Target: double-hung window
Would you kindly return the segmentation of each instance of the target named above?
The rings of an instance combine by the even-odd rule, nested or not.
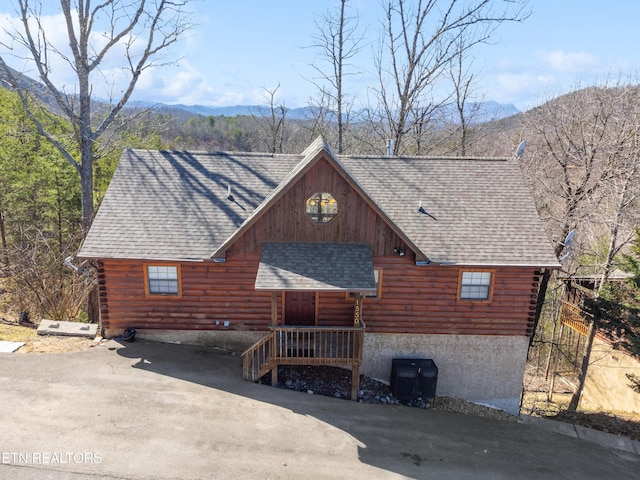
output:
[[[471,300],[488,301],[491,299],[492,291],[493,271],[460,271],[459,290],[459,299],[464,300]]]
[[[179,266],[175,265],[147,265],[145,268],[146,294],[151,295],[181,296],[180,273]]]

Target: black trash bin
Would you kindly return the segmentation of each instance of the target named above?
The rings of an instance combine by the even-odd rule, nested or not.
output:
[[[438,369],[432,359],[426,359],[420,363],[420,368],[418,374],[418,381],[419,385],[418,389],[420,397],[425,400],[433,401],[436,395],[436,390],[438,373]]]
[[[390,381],[391,392],[395,398],[402,400],[407,400],[420,398],[433,400],[435,397],[438,369],[432,359],[393,359],[392,362],[391,383]]]
[[[416,368],[410,367],[398,367],[396,370],[392,380],[391,390],[395,398],[401,399],[410,398],[416,398],[417,394],[416,390],[417,384],[417,377],[418,373]]]

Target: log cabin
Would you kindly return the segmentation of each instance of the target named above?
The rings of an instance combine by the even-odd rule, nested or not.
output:
[[[349,156],[336,155],[321,136],[299,154],[277,154],[125,150],[78,257],[90,261],[98,273],[101,330],[106,338],[121,335],[126,328],[134,328],[140,338],[243,349],[243,377],[253,381],[271,370],[275,382],[279,365],[340,365],[352,370],[352,398],[356,398],[360,373],[389,382],[394,358],[429,358],[439,367],[438,394],[486,403],[517,414],[529,342],[533,332],[539,283],[544,272],[559,266],[516,160],[503,158],[448,158]]]

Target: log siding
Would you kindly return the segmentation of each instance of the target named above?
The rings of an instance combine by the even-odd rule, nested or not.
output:
[[[272,293],[255,291],[254,286],[259,260],[259,254],[230,255],[225,263],[203,262],[181,262],[182,297],[168,296],[149,296],[145,294],[144,262],[132,260],[104,260],[98,264],[101,321],[104,328],[112,333],[130,327],[142,329],[211,330],[243,330],[266,331],[272,322]],[[490,302],[459,301],[457,297],[459,272],[467,267],[434,265],[416,266],[409,257],[374,257],[374,266],[384,270],[381,299],[363,299],[362,317],[367,326],[367,332],[378,333],[494,335],[531,335],[540,273],[532,268],[518,267],[495,267],[493,296]],[[348,327],[353,325],[353,300],[341,292],[319,292],[318,297],[318,326]],[[278,319],[282,319],[282,294],[277,292]]]

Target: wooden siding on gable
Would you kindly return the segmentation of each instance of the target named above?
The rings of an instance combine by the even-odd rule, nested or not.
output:
[[[374,257],[374,267],[384,269],[381,299],[364,298],[362,312],[367,332],[383,333],[430,334],[531,335],[540,273],[531,268],[517,267],[495,267],[493,298],[490,302],[465,301],[457,298],[457,285],[460,267],[431,265],[418,268],[408,257]],[[259,254],[229,255],[226,263],[201,262],[197,263],[181,262],[182,298],[145,295],[143,262],[130,260],[106,260],[101,262],[98,274],[101,312],[103,327],[112,332],[130,327],[142,329],[227,330],[248,330],[267,331],[271,320],[271,292],[256,292],[254,285],[259,259]],[[318,298],[319,326],[351,326],[353,321],[353,301],[342,292],[320,292]],[[277,293],[278,318],[282,319],[282,293]]]
[[[262,243],[284,241],[325,242],[364,242],[371,243],[373,254],[378,256],[393,255],[393,248],[406,249],[406,245],[366,201],[327,160],[321,159],[277,201],[228,249],[228,253],[243,254],[260,253]],[[338,214],[329,224],[316,224],[306,214],[305,201],[317,192],[328,192],[336,199],[338,206]]]

